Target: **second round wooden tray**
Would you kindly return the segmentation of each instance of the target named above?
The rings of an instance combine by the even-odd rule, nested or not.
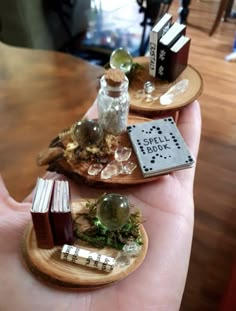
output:
[[[84,182],[89,185],[93,185],[98,187],[105,186],[109,187],[118,186],[132,185],[146,183],[160,178],[161,175],[144,178],[139,165],[138,160],[133,149],[131,156],[129,160],[137,165],[137,166],[131,175],[122,175],[114,176],[108,179],[102,179],[100,172],[98,175],[94,176],[88,174],[88,169],[93,162],[87,161],[82,161],[72,166],[68,164],[65,158],[58,161],[56,160],[54,164],[54,170],[58,173],[63,174],[76,182]],[[132,148],[132,145],[127,132],[125,132],[119,136],[119,142],[121,146]],[[136,124],[151,121],[149,118],[141,117],[130,115],[128,122],[130,124]]]
[[[185,106],[189,104],[200,96],[203,88],[203,81],[201,76],[199,72],[193,67],[189,64],[186,68],[174,82],[163,81],[154,78],[149,75],[149,57],[138,57],[134,58],[134,62],[139,64],[143,66],[143,67],[131,81],[129,89],[130,99],[130,110],[147,115],[151,113],[160,114],[170,113],[173,111],[179,110]],[[187,89],[184,93],[178,94],[175,98],[172,104],[166,106],[160,105],[160,96],[164,94],[170,87],[183,79],[189,80],[189,85]],[[151,81],[155,85],[155,89],[152,94],[153,97],[157,97],[159,98],[151,102],[145,102],[145,100],[137,96],[137,91],[143,89],[143,84],[148,81]]]
[[[61,287],[75,289],[91,289],[108,285],[121,280],[137,269],[142,263],[147,253],[148,245],[148,238],[145,230],[143,226],[140,227],[143,243],[140,254],[136,257],[130,259],[130,264],[124,267],[116,267],[111,273],[106,273],[98,270],[83,266],[60,260],[61,247],[55,247],[51,249],[41,249],[37,247],[36,237],[32,222],[30,222],[25,232],[22,243],[22,250],[23,256],[28,267],[35,276],[48,283]],[[80,247],[84,248],[90,251],[100,253],[108,256],[117,257],[118,251],[110,248],[98,249],[88,246],[84,246],[80,244]],[[72,214],[74,218],[76,213],[82,210],[87,201],[84,199],[73,203],[72,204]]]

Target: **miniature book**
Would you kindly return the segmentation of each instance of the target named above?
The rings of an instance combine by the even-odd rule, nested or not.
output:
[[[172,19],[172,15],[168,13],[166,13],[158,22],[152,29],[150,33],[149,44],[150,53],[149,70],[149,74],[154,77],[156,77],[156,69],[157,57],[157,53],[158,43],[160,39],[167,31],[170,28]]]
[[[158,45],[157,54],[157,63],[156,76],[161,79],[168,80],[168,70],[171,70],[169,62],[170,54],[170,49],[173,44],[183,35],[185,34],[186,30],[186,26],[182,24],[176,23],[174,23],[167,32],[160,40]]]
[[[51,219],[51,223],[54,239],[55,245],[61,245],[69,243],[73,245],[74,239],[73,228],[73,224],[71,212],[70,201],[69,185],[67,181],[59,181],[55,181],[53,198],[51,207],[51,211],[50,215]]]
[[[127,128],[128,133],[139,163],[143,176],[147,177],[164,174],[172,171],[190,167],[195,163],[172,117],[161,119],[129,126]]]
[[[186,67],[188,62],[188,58],[190,46],[190,43],[191,39],[185,36],[181,36],[177,42],[170,48],[170,52],[169,63],[167,74],[167,80],[170,81],[174,81],[181,73]]]
[[[53,236],[50,223],[49,213],[51,200],[53,191],[53,187],[54,183],[53,180],[45,180],[41,178],[38,178],[31,210],[32,221],[34,226],[36,237],[38,247],[48,249],[53,248],[54,246]]]

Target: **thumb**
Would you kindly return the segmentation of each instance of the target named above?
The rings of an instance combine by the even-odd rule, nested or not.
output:
[[[30,203],[20,203],[16,201],[10,196],[8,191],[6,187],[1,174],[0,175],[0,211],[7,208],[18,211],[22,211],[29,210],[31,205]]]

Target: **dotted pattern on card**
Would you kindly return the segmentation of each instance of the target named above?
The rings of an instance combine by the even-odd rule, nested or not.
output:
[[[128,133],[139,163],[142,172],[144,177],[148,177],[167,173],[176,170],[190,167],[194,164],[194,160],[187,147],[172,117],[161,119],[129,126],[127,128]]]

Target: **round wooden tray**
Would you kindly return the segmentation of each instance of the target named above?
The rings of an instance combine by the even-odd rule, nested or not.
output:
[[[89,185],[94,185],[98,187],[108,186],[110,187],[117,186],[132,185],[150,182],[159,178],[161,176],[156,176],[144,178],[142,173],[139,167],[138,161],[134,151],[133,149],[129,160],[137,165],[137,166],[131,175],[121,175],[115,176],[109,179],[101,179],[100,174],[96,175],[97,176],[92,176],[87,173],[89,167],[92,163],[89,161],[82,161],[78,164],[74,165],[73,168],[64,160],[57,162],[57,172],[65,175],[69,178],[71,178],[76,181],[82,181]],[[132,148],[132,145],[128,136],[127,132],[119,136],[119,143],[123,146]],[[151,121],[151,120],[147,118],[130,115],[128,122],[130,124],[134,124]]]
[[[148,112],[154,112],[158,114],[162,114],[167,112],[179,110],[183,107],[190,103],[200,96],[203,88],[203,82],[202,78],[200,74],[196,69],[189,65],[187,67],[174,82],[162,81],[154,78],[149,75],[149,57],[138,57],[133,60],[141,65],[145,68],[132,79],[129,89],[130,99],[130,109],[137,112],[146,114],[146,116]],[[159,99],[149,103],[142,99],[137,98],[137,91],[143,89],[144,82],[150,81],[155,84],[155,89],[151,95],[155,97],[159,97],[165,93],[171,86],[175,84],[179,81],[185,79],[189,80],[189,84],[188,88],[184,93],[177,95],[173,103],[169,105],[165,106],[161,105]]]
[[[143,243],[139,256],[135,258],[131,258],[131,264],[123,268],[117,267],[110,273],[103,272],[95,269],[60,260],[61,247],[55,247],[49,250],[45,249],[39,249],[37,246],[34,228],[31,221],[25,232],[22,243],[22,253],[27,265],[35,276],[47,282],[57,286],[75,289],[90,289],[105,286],[121,280],[137,269],[143,261],[146,255],[148,247],[148,238],[144,228],[141,224],[141,231]],[[98,249],[92,247],[79,245],[86,249],[109,256],[116,257],[119,251],[110,248]],[[72,203],[72,215],[82,210],[87,200],[83,200]]]

